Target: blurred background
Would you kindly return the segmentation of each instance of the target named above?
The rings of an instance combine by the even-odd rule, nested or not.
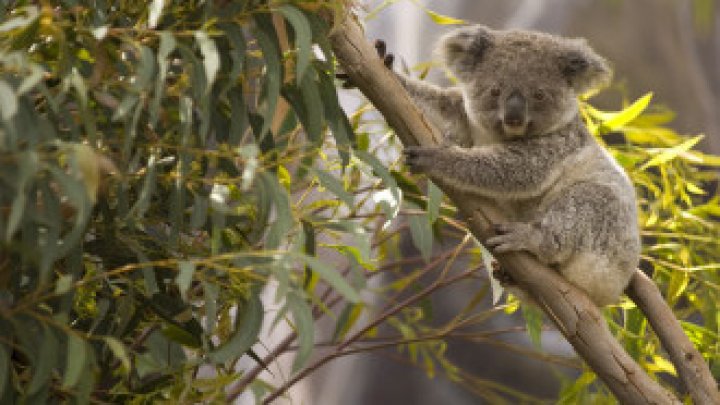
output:
[[[718,113],[720,90],[720,51],[719,13],[713,0],[458,0],[404,1],[366,1],[364,11],[372,16],[366,22],[367,37],[371,40],[382,38],[387,42],[389,51],[396,55],[396,66],[412,67],[431,59],[434,40],[453,26],[436,24],[426,13],[428,9],[443,15],[489,26],[496,29],[533,29],[566,36],[587,38],[591,45],[611,62],[615,72],[613,86],[595,97],[591,103],[607,110],[618,110],[627,102],[653,91],[653,105],[665,106],[677,115],[670,126],[683,134],[695,135],[703,132],[706,136],[700,148],[707,152],[720,153],[720,117]],[[460,385],[439,374],[430,381],[424,370],[410,364],[396,349],[343,357],[319,370],[307,383],[295,388],[293,403],[333,404],[472,404],[487,403],[474,393],[497,382],[554,404],[560,383],[558,373],[575,379],[580,373],[579,362],[563,338],[553,331],[543,332],[542,347],[552,358],[534,350],[525,331],[523,318],[517,313],[512,316],[495,316],[480,327],[489,330],[502,331],[492,344],[459,339],[452,341],[447,350],[448,359],[476,377],[472,383]],[[478,281],[476,285],[465,283],[444,290],[433,298],[434,317],[440,322],[446,321],[463,308],[485,281]],[[442,83],[444,79],[441,69],[430,71],[429,80]],[[359,99],[359,95],[348,92],[348,99]],[[444,249],[458,241],[446,240]]]

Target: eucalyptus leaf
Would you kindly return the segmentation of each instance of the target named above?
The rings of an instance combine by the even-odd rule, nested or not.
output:
[[[195,38],[198,44],[203,57],[203,64],[207,82],[206,93],[210,91],[212,85],[215,81],[217,73],[220,67],[220,59],[217,48],[213,39],[208,36],[206,32],[202,31],[196,31]]]
[[[73,387],[78,383],[83,371],[87,366],[88,360],[88,349],[84,340],[76,334],[72,333],[68,334],[67,349],[66,366],[63,378],[62,387],[66,389]]]
[[[343,277],[339,272],[328,264],[316,258],[304,255],[297,255],[299,260],[300,260],[307,265],[337,291],[346,299],[351,302],[360,302],[361,298],[359,294]]]
[[[235,331],[226,342],[207,355],[213,363],[223,363],[231,359],[235,359],[247,352],[257,340],[262,324],[264,314],[263,307],[258,294],[254,292],[250,294],[247,301],[241,308],[241,312],[238,313],[236,321]]]
[[[429,262],[432,256],[433,236],[431,222],[426,212],[419,215],[409,215],[408,220],[412,239],[415,246],[420,252],[425,262]],[[417,209],[417,206],[411,205],[412,206]]]
[[[319,168],[311,170],[315,174],[320,182],[321,185],[326,188],[346,204],[351,209],[354,205],[354,199],[353,195],[346,191],[341,181],[336,178],[331,174]]]
[[[427,207],[428,217],[431,224],[434,223],[438,219],[440,211],[440,206],[442,202],[443,193],[432,181],[428,180],[427,187],[428,202]]]
[[[296,78],[299,86],[303,80],[313,54],[312,45],[312,29],[309,22],[303,13],[296,6],[289,4],[285,4],[277,9],[290,23],[293,29],[297,46],[297,69]]]
[[[315,333],[314,322],[311,309],[306,300],[294,291],[287,296],[287,303],[293,316],[294,324],[298,336],[299,348],[294,359],[292,368],[294,372],[298,370],[308,361],[314,347],[314,339]]]
[[[281,61],[280,48],[274,26],[269,16],[262,14],[254,15],[255,28],[255,37],[265,59],[267,71],[265,77],[265,103],[262,126],[257,136],[261,142],[268,133],[270,129],[277,105],[281,87],[283,80],[283,71]]]
[[[55,334],[47,325],[42,324],[43,335],[42,344],[38,349],[38,354],[32,368],[33,374],[27,389],[27,394],[32,395],[38,392],[46,386],[57,363],[59,343]]]
[[[178,264],[178,274],[176,278],[176,283],[178,286],[180,293],[184,300],[187,300],[187,291],[191,285],[195,271],[196,267],[195,263],[192,261],[179,261]]]

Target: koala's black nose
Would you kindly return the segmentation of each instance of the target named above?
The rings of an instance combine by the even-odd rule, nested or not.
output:
[[[526,100],[522,94],[518,90],[514,90],[507,98],[505,104],[505,109],[503,119],[503,123],[508,126],[515,127],[524,125],[526,118]]]

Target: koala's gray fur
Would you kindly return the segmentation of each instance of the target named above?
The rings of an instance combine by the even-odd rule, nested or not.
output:
[[[400,75],[401,82],[430,119],[445,135],[450,144],[439,147],[411,147],[406,150],[407,162],[413,169],[424,172],[435,181],[495,200],[510,222],[496,226],[499,234],[487,241],[495,252],[526,250],[537,256],[542,262],[554,266],[569,281],[585,291],[599,307],[616,302],[628,283],[639,261],[640,245],[634,189],[626,174],[594,139],[583,124],[578,112],[577,95],[609,81],[610,71],[606,62],[583,41],[527,31],[495,31],[482,26],[471,26],[452,31],[441,39],[439,49],[441,59],[458,80],[458,86],[443,88]]]

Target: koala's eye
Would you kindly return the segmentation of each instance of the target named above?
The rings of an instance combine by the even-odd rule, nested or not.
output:
[[[545,92],[541,91],[542,90],[538,90],[533,93],[533,99],[537,101],[541,101],[545,100],[546,97]]]
[[[492,87],[490,90],[490,95],[493,97],[499,97],[501,92],[500,88],[498,87]]]

